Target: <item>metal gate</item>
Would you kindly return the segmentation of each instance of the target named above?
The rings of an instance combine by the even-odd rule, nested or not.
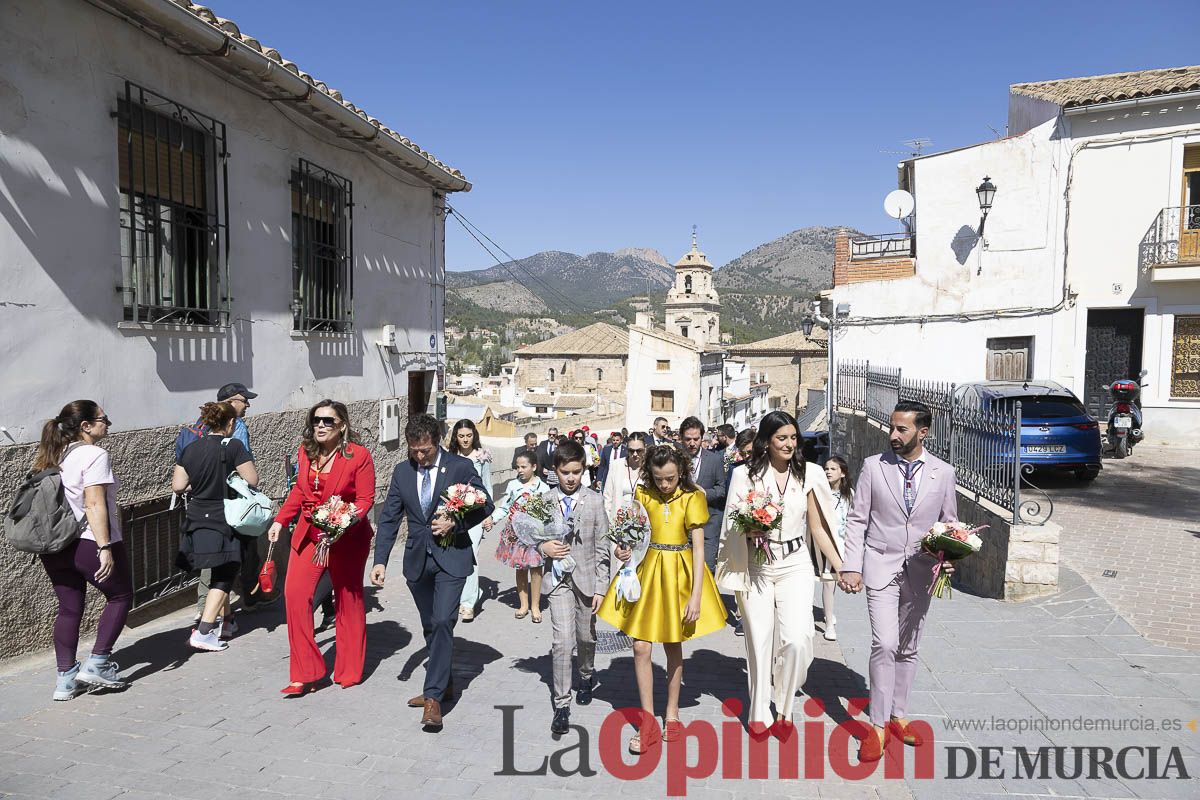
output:
[[[1142,309],[1093,309],[1088,312],[1087,327],[1084,398],[1087,411],[1101,421],[1106,418],[1109,398],[1106,387],[1115,380],[1124,378],[1137,380],[1141,371],[1144,313]]]

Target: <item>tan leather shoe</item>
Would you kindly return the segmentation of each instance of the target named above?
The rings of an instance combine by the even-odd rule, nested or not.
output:
[[[424,710],[421,722],[422,726],[428,730],[435,731],[440,731],[443,726],[442,714],[440,704],[437,700],[429,699],[424,700]]]
[[[415,708],[424,708],[426,699],[422,693],[411,698],[407,702],[407,706]],[[454,685],[451,679],[442,695],[441,702],[447,702],[453,698],[454,694]]]
[[[870,733],[861,741],[859,756],[859,762],[875,762],[882,758],[886,745],[889,728],[879,729],[872,725]]]
[[[903,743],[908,746],[917,747],[924,744],[924,739],[910,727],[909,721],[899,718],[892,717],[888,724],[891,734],[900,737]]]

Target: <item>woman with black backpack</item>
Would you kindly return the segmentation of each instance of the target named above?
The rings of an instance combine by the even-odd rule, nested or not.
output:
[[[82,526],[78,537],[60,551],[39,556],[60,602],[53,632],[58,674],[53,700],[72,700],[85,686],[114,689],[126,686],[119,676],[119,666],[110,658],[114,644],[124,626],[133,601],[131,568],[122,535],[116,499],[117,486],[108,452],[96,444],[109,433],[111,422],[97,403],[90,400],[76,400],[64,406],[57,417],[45,423],[33,467],[34,472],[57,469],[61,477],[64,497]],[[90,658],[81,666],[76,657],[88,582],[105,595],[107,601],[99,620],[97,636]]]
[[[188,445],[180,455],[172,477],[172,488],[177,493],[188,492],[185,530],[180,539],[180,549],[177,566],[189,570],[211,569],[210,588],[198,627],[191,632],[189,645],[197,650],[214,652],[224,650],[235,629],[228,598],[241,564],[241,547],[234,531],[226,522],[224,504],[229,492],[226,480],[234,470],[252,487],[257,486],[258,476],[252,457],[241,442],[231,436],[238,414],[229,402],[211,402],[201,406],[200,423],[207,429],[205,435]],[[222,615],[223,623],[218,630],[217,616]]]

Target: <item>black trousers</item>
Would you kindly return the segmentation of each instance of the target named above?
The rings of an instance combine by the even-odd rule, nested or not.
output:
[[[422,573],[416,581],[407,581],[419,613],[428,654],[423,696],[428,699],[441,700],[450,681],[453,645],[453,630],[458,619],[458,612],[462,591],[466,581],[466,577],[455,577],[441,569],[433,557],[427,554]]]

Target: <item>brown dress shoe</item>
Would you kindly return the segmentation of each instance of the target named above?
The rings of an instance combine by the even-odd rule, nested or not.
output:
[[[421,694],[410,698],[407,702],[407,706],[415,708],[424,708],[426,698]],[[441,698],[441,702],[449,702],[453,697],[455,692],[454,688],[453,679],[448,684]]]
[[[428,730],[434,731],[438,731],[442,729],[443,723],[440,704],[437,700],[429,699],[424,700],[424,710],[421,722],[422,726]]]

